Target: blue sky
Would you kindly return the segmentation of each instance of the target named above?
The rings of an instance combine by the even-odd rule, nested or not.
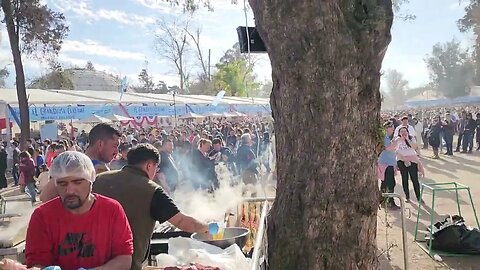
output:
[[[181,9],[170,5],[160,0],[44,0],[51,8],[64,13],[71,29],[59,57],[65,66],[84,66],[87,61],[92,61],[97,69],[128,77],[132,83],[136,83],[136,76],[143,67],[145,60],[149,61],[148,70],[158,80],[164,80],[169,84],[174,84],[178,81],[172,65],[156,53],[153,45],[157,19],[170,20],[176,16],[182,16]],[[460,34],[455,23],[465,13],[458,0],[411,0],[409,4],[403,7],[404,11],[416,15],[416,20],[409,22],[395,21],[392,31],[393,38],[384,61],[383,69],[396,69],[402,72],[412,87],[420,86],[428,82],[428,72],[423,60],[435,43],[448,41],[455,37],[466,47],[471,46],[473,39],[472,34]],[[212,50],[212,66],[237,41],[236,26],[245,25],[245,17],[242,0],[236,5],[231,4],[229,0],[212,0],[215,11],[202,10],[195,14],[192,22],[193,26],[202,28],[201,44],[205,53],[210,49]],[[27,80],[46,72],[45,64],[32,59],[25,59]],[[8,64],[13,72],[5,29],[1,29],[2,35],[0,42],[0,65]],[[262,55],[255,70],[262,82],[270,77],[270,64],[266,55]],[[254,24],[253,14],[248,10],[247,15],[249,27]],[[193,72],[198,68],[193,58],[190,64]],[[13,75],[8,82],[13,87]]]

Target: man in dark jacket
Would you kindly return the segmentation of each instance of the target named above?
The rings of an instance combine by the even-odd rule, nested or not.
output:
[[[253,143],[250,134],[246,133],[241,136],[241,140],[242,144],[237,151],[237,155],[236,159],[238,168],[242,177],[243,182],[246,184],[257,184],[257,175],[256,156],[252,149],[252,145]]]
[[[190,175],[190,179],[194,188],[199,189],[206,189],[210,190],[210,191],[219,187],[218,180],[216,176],[215,169],[214,158],[209,158],[208,155],[212,142],[209,140],[203,138],[199,140],[199,144],[198,148],[192,151],[191,159],[191,166],[189,171]]]
[[[462,143],[462,153],[472,153],[473,145],[473,140],[475,132],[476,127],[476,123],[473,119],[472,113],[467,113],[465,129],[464,131]]]
[[[93,188],[94,192],[116,200],[122,205],[129,222],[133,235],[134,252],[132,258],[131,270],[141,270],[143,262],[147,256],[151,237],[157,221],[161,224],[167,221],[178,228],[189,233],[199,232],[204,233],[208,231],[208,225],[196,219],[181,212],[177,207],[173,201],[164,191],[161,187],[152,181],[157,171],[160,155],[157,149],[149,144],[140,144],[139,146],[130,150],[127,156],[128,164],[120,170],[105,172],[98,175],[94,183]]]
[[[447,150],[445,154],[450,156],[453,155],[453,137],[455,132],[456,126],[456,124],[452,119],[451,115],[448,112],[446,115],[446,119],[442,122],[442,126],[444,138],[446,143],[446,146]]]
[[[7,186],[7,181],[5,173],[6,173],[7,167],[7,153],[4,147],[2,146],[0,146],[0,189],[8,187]]]

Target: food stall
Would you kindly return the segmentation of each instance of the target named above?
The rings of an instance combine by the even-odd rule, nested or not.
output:
[[[265,197],[261,198],[245,198],[242,203],[238,206],[236,213],[227,213],[225,221],[226,227],[221,238],[214,240],[203,235],[191,235],[185,232],[177,231],[170,225],[165,225],[160,228],[153,234],[148,259],[148,266],[143,269],[158,270],[182,270],[195,269],[199,270],[206,269],[221,269],[214,265],[209,265],[195,264],[181,267],[179,266],[166,267],[157,266],[157,261],[155,257],[173,253],[169,248],[172,243],[176,237],[188,237],[223,249],[230,254],[234,252],[231,245],[236,244],[244,257],[248,258],[249,266],[249,270],[262,270],[267,269],[267,258],[266,249],[267,245],[266,232],[266,218],[269,211],[274,200],[274,197]]]

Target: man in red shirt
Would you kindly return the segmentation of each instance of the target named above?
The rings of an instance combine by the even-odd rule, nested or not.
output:
[[[129,269],[132,261],[133,246],[132,233],[128,221],[121,205],[115,200],[96,194],[92,193],[92,184],[96,176],[94,167],[89,157],[82,153],[78,152],[67,151],[57,156],[53,162],[50,171],[50,175],[55,184],[59,196],[38,207],[32,214],[27,233],[25,254],[28,267],[44,267],[57,264],[63,270],[76,270],[80,268],[90,269],[115,270]]]

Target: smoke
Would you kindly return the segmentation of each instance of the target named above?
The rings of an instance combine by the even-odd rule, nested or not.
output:
[[[175,202],[181,211],[192,216],[201,221],[205,222],[218,221],[223,227],[226,215],[233,213],[236,220],[238,208],[242,203],[244,197],[251,197],[253,193],[260,197],[275,196],[275,191],[270,184],[267,188],[263,182],[256,185],[246,185],[242,183],[240,179],[236,179],[230,175],[226,166],[222,164],[216,165],[216,170],[220,184],[220,187],[212,193],[202,190],[194,190],[186,185],[181,188],[176,190],[172,196]]]
[[[275,146],[273,142],[258,159],[259,169],[258,185],[245,185],[242,181],[239,175],[233,176],[225,163],[221,162],[215,166],[215,171],[219,184],[219,188],[212,193],[200,189],[195,190],[191,184],[191,179],[195,178],[195,181],[206,181],[195,176],[202,175],[194,170],[197,170],[187,164],[191,164],[190,153],[181,154],[174,157],[179,164],[185,164],[183,172],[183,183],[179,185],[172,195],[173,200],[181,211],[192,216],[201,221],[206,222],[216,221],[222,224],[227,214],[232,213],[236,215],[238,208],[242,204],[244,197],[271,197],[275,196],[276,188],[275,181],[271,180],[272,176],[267,170],[267,165],[273,171],[275,167],[275,162],[274,151],[270,148]]]
[[[211,194],[204,190],[194,190],[190,185],[182,185],[182,187],[176,190],[172,196],[175,202],[181,211],[190,215],[191,215],[197,219],[205,222],[216,221],[221,222],[225,219],[225,214],[231,212],[236,214],[237,206],[241,204],[243,197],[244,185],[232,177],[227,168],[224,164],[219,164],[215,167],[220,187]]]

